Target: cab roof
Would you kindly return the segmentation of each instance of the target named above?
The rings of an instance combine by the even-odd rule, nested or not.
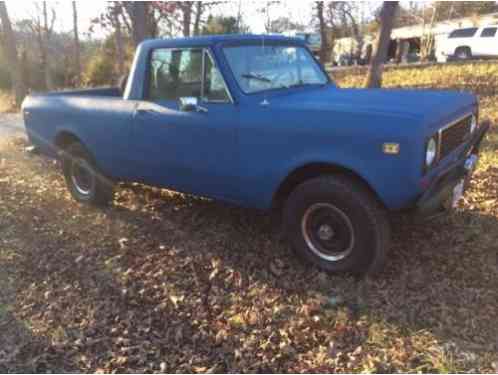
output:
[[[280,35],[266,35],[244,34],[225,34],[221,35],[214,35],[179,38],[167,38],[149,39],[142,42],[140,46],[147,48],[174,47],[207,46],[218,44],[242,44],[263,43],[276,44],[280,43],[285,44],[292,44],[305,45],[302,39]]]

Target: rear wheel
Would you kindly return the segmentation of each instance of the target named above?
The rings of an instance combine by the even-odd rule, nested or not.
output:
[[[455,51],[455,58],[459,60],[464,60],[471,59],[472,57],[472,53],[470,48],[468,47],[458,47]]]
[[[62,151],[62,166],[67,186],[73,198],[79,202],[102,206],[107,204],[113,198],[113,182],[101,174],[97,169],[93,160],[88,152],[81,143],[76,142],[71,144]]]
[[[297,187],[290,195],[284,207],[284,226],[287,237],[298,255],[325,271],[334,272],[352,272],[358,274],[372,274],[379,271],[385,262],[390,238],[390,230],[385,210],[369,190],[355,180],[342,176],[323,176],[306,181]]]

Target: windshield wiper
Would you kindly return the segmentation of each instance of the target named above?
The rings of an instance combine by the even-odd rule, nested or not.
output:
[[[241,75],[242,78],[258,80],[262,82],[269,83],[271,83],[271,79],[265,77],[260,75],[250,73],[246,73]]]
[[[302,87],[303,86],[310,85],[310,83],[306,83],[302,81],[298,82],[285,86],[288,88]]]
[[[314,85],[323,86],[327,84],[325,83],[320,83],[302,82],[303,81],[299,82],[286,86],[287,88],[291,88],[307,86],[316,86]]]

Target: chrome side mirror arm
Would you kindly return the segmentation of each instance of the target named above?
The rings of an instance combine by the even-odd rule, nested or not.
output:
[[[179,99],[179,108],[181,111],[188,112],[200,112],[204,113],[208,112],[208,109],[204,107],[199,104],[199,99],[196,97],[182,97],[180,98]]]

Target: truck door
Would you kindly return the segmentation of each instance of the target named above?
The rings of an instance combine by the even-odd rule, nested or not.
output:
[[[170,49],[161,48],[152,51],[149,63],[149,69],[145,92],[146,98],[137,107],[132,135],[132,142],[139,176],[137,178],[147,183],[171,188],[179,191],[217,198],[231,200],[236,194],[236,182],[238,167],[237,129],[239,113],[222,76],[211,54],[207,49],[195,48]]]

